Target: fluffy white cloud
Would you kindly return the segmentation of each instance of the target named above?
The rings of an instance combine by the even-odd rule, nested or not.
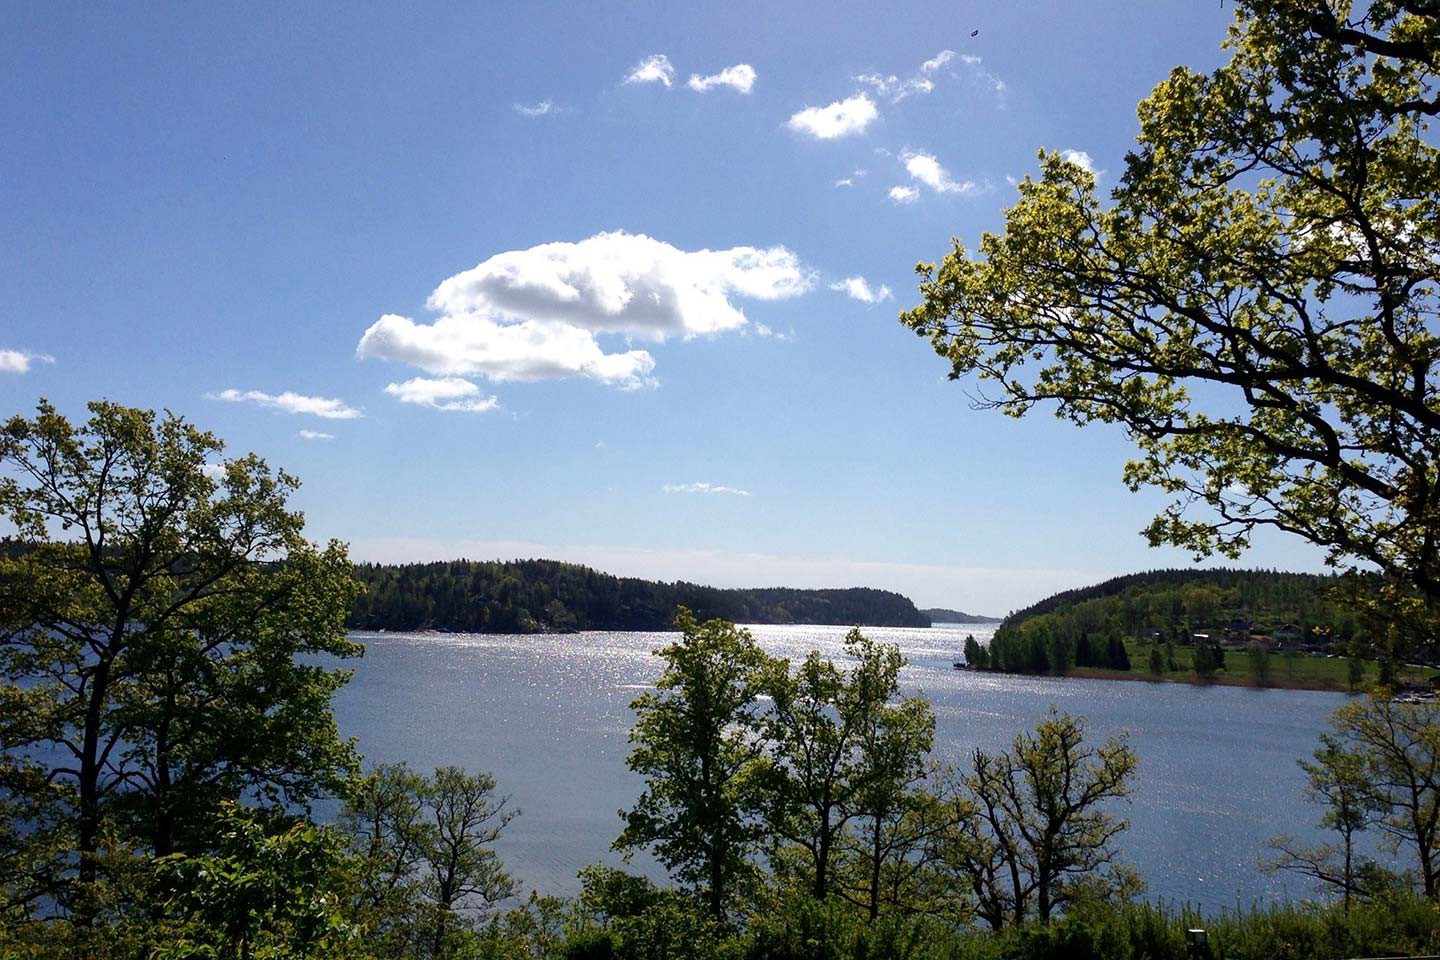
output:
[[[664,484],[663,491],[668,494],[680,493],[687,494],[726,494],[747,497],[751,495],[748,491],[724,485],[714,484],[706,482],[696,482],[683,484]]]
[[[628,73],[623,82],[627,84],[658,82],[668,88],[672,86],[674,77],[674,69],[667,57],[663,54],[654,54],[644,58]]]
[[[925,75],[933,74],[948,63],[955,58],[956,54],[953,50],[946,49],[941,51],[934,57],[921,64],[920,72]]]
[[[203,475],[213,480],[218,480],[223,479],[226,475],[226,468],[223,464],[215,463],[206,463],[201,466],[201,471]]]
[[[558,105],[551,99],[547,98],[533,104],[513,103],[513,109],[522,116],[537,117],[565,112],[565,108]]]
[[[326,441],[335,439],[333,434],[305,429],[298,431],[298,436],[303,439],[310,440],[319,440]]]
[[[12,373],[23,374],[28,372],[34,363],[54,363],[54,358],[48,355],[38,354],[10,349],[0,349],[0,373]]]
[[[1096,171],[1092,159],[1088,153],[1081,151],[1071,149],[1061,150],[1061,155],[1064,160],[1075,165],[1088,172],[1094,174]]]
[[[523,381],[582,376],[631,389],[649,384],[655,360],[645,349],[606,354],[596,336],[612,334],[658,342],[671,338],[715,334],[744,327],[749,321],[731,297],[771,300],[799,295],[812,287],[815,279],[785,247],[685,251],[644,235],[610,231],[576,243],[558,242],[502,253],[440,283],[427,303],[440,317],[428,325],[394,314],[383,316],[362,335],[356,356],[400,360],[439,377],[482,375],[496,381]]]
[[[979,185],[972,181],[955,181],[933,155],[907,151],[902,157],[907,172],[916,180],[933,190],[942,193],[958,193],[962,195],[971,195],[980,191]]]
[[[874,102],[863,92],[844,100],[832,103],[825,107],[808,107],[792,115],[787,122],[788,128],[824,140],[834,139],[863,132],[879,115]]]
[[[746,94],[750,93],[757,76],[756,71],[748,64],[741,63],[726,68],[719,73],[702,77],[697,74],[691,74],[687,84],[691,90],[703,93],[719,86],[727,86]]]
[[[912,203],[918,198],[919,194],[918,190],[912,187],[902,185],[898,185],[891,188],[888,194],[889,198],[894,202],[902,204],[907,204]]]
[[[426,406],[445,411],[466,412],[486,412],[499,408],[498,398],[482,396],[479,387],[469,381],[456,377],[438,379],[416,378],[400,383],[386,385],[385,392],[397,398],[400,402]]]
[[[858,275],[845,278],[830,285],[830,289],[846,293],[851,298],[869,304],[875,304],[892,298],[892,294],[888,286],[882,285],[877,289],[872,287],[864,277]]]
[[[354,419],[364,416],[360,410],[349,406],[339,399],[307,396],[288,391],[274,395],[255,390],[243,392],[232,388],[216,393],[207,393],[205,398],[230,402],[247,403],[292,414],[306,414],[328,419]]]

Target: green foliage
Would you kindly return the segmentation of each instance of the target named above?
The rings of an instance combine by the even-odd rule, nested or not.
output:
[[[253,456],[224,461],[222,474],[212,478],[207,464],[223,450],[220,441],[177,417],[100,402],[90,404],[91,420],[77,427],[42,400],[35,418],[12,417],[0,429],[0,516],[17,531],[0,549],[0,806],[40,828],[23,841],[36,869],[0,876],[0,888],[11,902],[37,903],[37,895],[84,910],[84,888],[99,881],[101,834],[115,829],[123,846],[146,845],[155,855],[193,851],[220,805],[244,796],[259,804],[301,806],[337,787],[354,763],[353,749],[339,739],[329,706],[348,673],[319,664],[314,656],[349,657],[361,650],[347,639],[343,620],[357,590],[343,545],[317,549],[302,537],[302,517],[285,504],[298,482]],[[64,865],[51,856],[63,841],[77,856]]]
[[[441,767],[430,778],[414,774],[404,763],[380,766],[348,785],[339,825],[350,846],[350,889],[367,921],[370,946],[377,957],[412,957],[424,952],[434,957],[455,955],[494,904],[514,896],[515,888],[492,846],[518,811],[509,806],[508,798],[496,796],[496,783],[487,773],[470,774],[458,767]],[[520,923],[518,913],[509,922]]]
[[[700,623],[683,607],[674,618],[682,638],[657,652],[666,663],[655,689],[632,703],[637,718],[630,734],[629,768],[645,778],[645,789],[634,807],[624,816],[625,828],[614,844],[616,849],[649,848],[682,884],[705,897],[712,917],[722,919],[731,901],[755,875],[751,856],[764,832],[759,816],[768,769],[761,749],[758,699],[773,664],[747,632],[721,620]]]
[[[943,856],[956,874],[966,879],[977,899],[976,913],[994,929],[1022,925],[1032,917],[1044,924],[1073,901],[1101,894],[1123,895],[1136,889],[1136,879],[1132,871],[1116,866],[1112,842],[1129,824],[1101,809],[1106,802],[1128,796],[1137,758],[1122,738],[1113,738],[1097,748],[1084,744],[1085,720],[1052,709],[1034,732],[1017,735],[1010,750],[993,753],[977,749],[957,807],[957,827]]]
[[[671,628],[676,607],[694,610],[700,620],[719,618],[742,623],[802,623],[928,627],[930,621],[906,598],[893,592],[864,588],[826,590],[770,589],[720,589],[682,582],[662,583],[612,576],[578,565],[545,560],[478,562],[459,560],[454,562],[398,565],[357,565],[355,573],[368,589],[354,604],[349,623],[356,629],[412,630],[429,628],[486,633],[529,633],[542,631],[601,630],[659,631]]]
[[[1124,477],[1132,490],[1152,485],[1174,498],[1146,531],[1150,542],[1234,557],[1260,528],[1277,528],[1321,546],[1338,567],[1386,572],[1379,601],[1393,614],[1428,622],[1440,593],[1440,499],[1433,494],[1440,442],[1440,349],[1434,264],[1440,240],[1440,153],[1427,129],[1437,110],[1435,64],[1440,61],[1440,15],[1431,4],[1378,2],[1351,13],[1351,3],[1239,0],[1228,42],[1230,61],[1207,76],[1178,66],[1139,107],[1140,135],[1106,206],[1097,196],[1095,175],[1055,153],[1041,153],[1041,178],[1022,181],[1002,235],[984,234],[974,260],[957,240],[943,263],[918,265],[924,302],[901,318],[948,362],[953,378],[974,374],[997,389],[991,405],[1018,417],[1043,404],[1078,424],[1121,423],[1139,448]]]

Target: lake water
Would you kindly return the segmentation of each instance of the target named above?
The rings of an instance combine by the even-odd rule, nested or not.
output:
[[[1309,836],[1321,810],[1301,801],[1304,778],[1295,761],[1311,754],[1331,712],[1346,700],[1343,694],[1151,683],[1017,677],[952,670],[967,632],[988,640],[990,626],[938,626],[930,629],[868,628],[868,636],[899,645],[910,661],[901,683],[931,699],[937,718],[936,758],[963,764],[974,747],[999,748],[1043,718],[1050,705],[1089,719],[1089,737],[1096,741],[1126,731],[1139,759],[1133,798],[1116,809],[1132,821],[1120,848],[1149,882],[1149,896],[1201,904],[1207,910],[1281,897],[1300,898],[1312,893],[1302,878],[1264,876],[1255,865],[1263,840],[1283,832]],[[524,813],[510,824],[497,849],[523,889],[558,894],[575,893],[577,869],[592,862],[620,862],[608,847],[620,828],[619,810],[630,806],[640,791],[640,781],[625,769],[631,702],[659,673],[652,650],[670,641],[667,634],[591,632],[567,635],[356,634],[367,647],[351,682],[335,699],[342,734],[356,737],[368,762],[407,760],[420,771],[450,764],[491,772]],[[844,627],[757,626],[750,628],[766,651],[798,660],[813,648],[839,658]]]

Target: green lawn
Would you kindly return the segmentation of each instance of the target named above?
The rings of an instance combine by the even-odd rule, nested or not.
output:
[[[1288,686],[1345,690],[1349,685],[1349,662],[1343,657],[1318,657],[1303,653],[1292,656],[1272,653],[1269,659],[1269,685],[1279,687]],[[1216,681],[1224,683],[1255,683],[1247,652],[1227,649],[1225,653],[1225,669],[1216,674]],[[1150,653],[1155,644],[1149,640],[1129,639],[1125,643],[1134,675],[1149,676],[1148,664]],[[1193,647],[1176,645],[1174,649],[1177,672],[1162,674],[1159,679],[1194,679]],[[1426,683],[1429,677],[1438,673],[1437,669],[1406,665],[1398,672],[1402,682]],[[1362,685],[1373,682],[1377,676],[1377,665],[1367,660]]]

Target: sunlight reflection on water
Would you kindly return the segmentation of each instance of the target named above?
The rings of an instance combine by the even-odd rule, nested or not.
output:
[[[574,893],[578,867],[598,861],[620,862],[608,848],[620,826],[618,811],[634,802],[640,783],[625,769],[632,700],[650,688],[658,667],[650,652],[670,642],[671,634],[592,632],[568,635],[356,634],[368,649],[335,705],[343,734],[357,737],[368,761],[408,760],[420,770],[450,763],[490,771],[525,813],[512,823],[498,848],[522,887],[547,893]],[[1149,881],[1151,896],[1200,902],[1212,909],[1309,890],[1261,875],[1255,863],[1264,839],[1285,832],[1305,835],[1320,811],[1300,802],[1303,775],[1294,762],[1312,751],[1328,714],[1345,700],[1341,694],[1006,676],[952,670],[967,632],[988,640],[993,626],[944,626],[928,629],[872,628],[865,631],[876,640],[898,643],[910,660],[901,682],[931,699],[937,717],[936,760],[962,764],[975,747],[997,748],[1041,719],[1050,705],[1088,718],[1093,739],[1128,732],[1140,761],[1133,799],[1116,810],[1133,822],[1122,849]],[[811,649],[840,658],[845,628],[808,626],[755,626],[750,629],[769,652],[799,660]],[[637,856],[636,867],[654,867]]]

